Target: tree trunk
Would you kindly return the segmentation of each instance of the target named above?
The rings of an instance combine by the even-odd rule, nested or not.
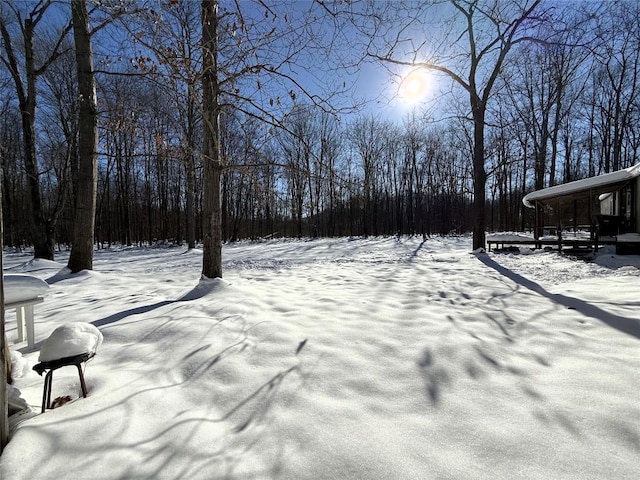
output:
[[[195,162],[191,149],[188,150],[186,162],[186,176],[185,180],[186,198],[186,235],[187,245],[189,250],[194,249],[196,245],[195,224],[195,205],[196,201],[195,196],[196,175]]]
[[[20,103],[22,115],[23,138],[25,151],[25,156],[24,160],[28,186],[32,217],[32,240],[34,244],[34,257],[52,260],[54,259],[54,247],[53,226],[44,217],[42,194],[39,178],[39,172],[37,162],[35,125],[36,103],[36,79],[34,59],[33,30],[29,22],[25,22],[25,44],[27,87],[27,95]]]
[[[204,166],[203,231],[203,265],[202,276],[208,278],[222,278],[222,240],[221,195],[220,186],[222,165],[221,164],[220,135],[220,109],[218,101],[219,89],[218,81],[217,60],[218,0],[202,0],[202,34],[203,68],[202,84],[203,92],[203,118],[204,134],[203,157]]]
[[[484,139],[485,117],[485,107],[476,95],[471,95],[471,105],[474,123],[473,130],[474,137],[473,154],[473,176],[474,198],[472,210],[473,218],[473,241],[472,246],[473,250],[481,248],[485,249],[485,231],[486,223],[485,218],[486,196],[486,180],[487,176],[484,163]]]
[[[35,63],[35,51],[34,44],[35,28],[42,15],[51,3],[45,3],[34,21],[34,14],[24,20],[22,28],[25,63],[22,68],[18,66],[18,60],[15,54],[12,39],[4,21],[0,18],[0,29],[11,76],[15,85],[20,109],[24,149],[24,163],[27,180],[31,213],[31,221],[29,226],[34,247],[34,258],[54,259],[54,227],[63,202],[59,205],[58,210],[49,217],[45,217],[37,160],[35,127],[37,76],[42,74],[58,55],[60,43],[47,61],[37,69]],[[24,71],[24,80],[20,75]],[[61,35],[66,35],[66,29]]]
[[[97,185],[97,107],[95,80],[93,72],[93,59],[86,4],[86,0],[72,0],[72,17],[76,54],[79,102],[79,129],[78,154],[79,166],[78,183],[74,218],[72,248],[68,264],[68,268],[74,273],[84,269],[92,269],[95,220]]]
[[[5,315],[4,308],[5,304],[4,297],[4,286],[3,275],[0,275],[0,455],[8,442],[9,427],[8,422],[8,399],[6,386],[10,381],[11,362],[5,330]],[[2,203],[0,200],[0,253],[3,251],[3,226]],[[3,264],[2,253],[0,256],[0,273],[3,273]],[[2,185],[0,182],[0,198],[2,198]]]
[[[195,228],[196,200],[195,193],[197,177],[196,174],[196,162],[194,156],[194,148],[195,108],[191,85],[189,87],[188,93],[187,144],[187,148],[185,154],[185,179],[186,213],[186,238],[188,249],[190,250],[195,248],[196,240]]]

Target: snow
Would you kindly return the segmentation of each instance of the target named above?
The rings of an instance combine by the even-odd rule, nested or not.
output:
[[[105,340],[84,372],[90,394],[82,399],[76,370],[66,367],[55,371],[52,397],[70,395],[74,400],[60,407],[19,419],[0,463],[0,478],[19,480],[52,478],[257,479],[623,479],[640,478],[640,314],[637,297],[640,256],[619,257],[607,248],[590,263],[546,251],[520,255],[472,252],[470,237],[421,239],[388,237],[232,243],[223,248],[225,280],[200,280],[202,254],[179,248],[127,248],[96,251],[93,272],[58,275],[59,268],[39,269],[32,274],[51,282],[47,299],[36,311],[37,341],[45,340],[58,325],[90,322],[102,332]],[[38,413],[44,380],[29,368],[14,383],[33,410]],[[5,253],[6,267],[23,269],[29,256]],[[33,367],[40,353],[21,344],[12,346]],[[17,339],[15,318],[7,316],[8,341]]]
[[[640,234],[636,233],[627,233],[623,234],[620,234],[616,237],[618,242],[629,243],[640,243]]]
[[[605,174],[550,187],[532,192],[526,195],[522,200],[524,205],[530,208],[534,208],[534,201],[541,200],[561,196],[618,183],[633,179],[640,175],[640,163],[628,168]]]
[[[32,275],[16,274],[4,275],[4,287],[5,303],[11,303],[34,299],[45,294],[50,286],[43,280]]]
[[[525,244],[529,244],[533,246],[536,242],[534,235],[532,233],[512,232],[495,232],[486,234],[486,241],[489,242],[499,244],[503,243],[508,245],[510,243],[516,244],[522,254],[526,252],[526,248],[521,245]],[[582,230],[572,231],[568,231],[564,230],[562,233],[562,239],[577,239],[586,240],[590,239],[590,232]],[[539,236],[539,240],[546,241],[552,241],[557,242],[558,238],[557,234],[551,235],[545,230],[545,234]]]
[[[25,400],[22,398],[21,393],[17,388],[12,385],[8,384],[7,385],[8,415],[13,415],[25,410],[29,408],[29,407]]]
[[[46,340],[42,344],[38,360],[41,362],[47,362],[84,354],[95,354],[98,348],[103,343],[103,335],[95,326],[88,323],[79,322],[62,325],[56,328]]]
[[[517,232],[496,232],[494,233],[490,233],[486,235],[486,239],[492,241],[500,242],[521,241],[529,241],[534,242],[535,240],[533,234],[528,234]]]
[[[15,350],[10,351],[12,370],[12,376],[14,379],[22,377],[26,373],[27,369],[27,363],[21,353]]]

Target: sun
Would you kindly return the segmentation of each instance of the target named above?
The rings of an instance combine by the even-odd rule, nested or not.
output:
[[[398,91],[398,97],[405,102],[411,104],[415,104],[425,99],[430,89],[432,83],[429,73],[423,69],[415,69],[404,75],[400,84]]]

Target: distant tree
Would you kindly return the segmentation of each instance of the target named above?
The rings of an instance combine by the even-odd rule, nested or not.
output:
[[[317,198],[324,197],[324,201],[317,201],[318,207],[317,216],[327,212],[319,234],[332,236],[337,235],[337,220],[335,211],[339,200],[340,167],[339,162],[342,149],[340,126],[335,116],[323,113],[319,117],[320,149],[318,157],[318,170],[322,170],[322,175],[316,183],[318,189]]]
[[[56,203],[64,202],[64,207],[56,232],[56,241],[69,242],[71,235],[65,235],[62,230],[69,226],[64,224],[65,215],[68,219],[73,208],[73,203],[66,200],[75,198],[77,183],[78,145],[78,93],[77,70],[72,37],[64,40],[68,51],[51,64],[39,79],[38,100],[38,147],[43,193],[46,202],[52,202],[51,195],[55,194],[59,199]],[[50,184],[53,188],[49,189]]]
[[[518,57],[511,63],[510,67],[499,79],[499,89],[507,93],[501,97],[501,105],[512,105],[514,121],[519,122],[529,138],[533,159],[534,186],[536,190],[557,184],[560,159],[560,142],[567,119],[571,115],[578,100],[582,96],[588,76],[584,73],[588,66],[584,64],[590,52],[583,44],[594,44],[585,39],[585,15],[566,8],[554,13],[552,21],[538,26],[535,37],[545,39],[521,50]],[[571,150],[564,150],[565,162],[570,161]],[[561,169],[566,172],[566,166]]]
[[[383,122],[373,117],[365,117],[361,116],[355,120],[351,126],[349,135],[350,141],[361,162],[362,208],[363,235],[379,235],[380,218],[378,214],[378,209],[380,197],[380,170],[383,159],[383,154],[385,146],[385,136],[390,127]]]
[[[151,57],[138,56],[131,59],[141,74],[145,75],[149,81],[148,87],[164,97],[176,113],[173,118],[174,132],[174,152],[184,167],[184,194],[186,239],[189,250],[196,247],[196,193],[198,158],[201,150],[201,68],[202,64],[201,47],[198,43],[201,30],[201,5],[194,1],[181,0],[162,3],[160,11],[152,10],[128,19],[123,23],[135,42],[142,45]]]
[[[114,75],[106,78],[101,83],[102,116],[105,127],[105,133],[101,142],[104,146],[102,150],[106,161],[102,167],[101,189],[99,197],[99,225],[98,234],[101,240],[129,245],[142,240],[136,233],[136,229],[142,229],[143,223],[136,216],[141,196],[139,175],[143,149],[145,141],[150,146],[153,142],[153,132],[145,126],[144,122],[148,104],[147,97],[148,84],[133,75]]]
[[[404,170],[403,179],[406,185],[407,205],[407,223],[408,231],[412,234],[421,233],[425,240],[427,235],[427,219],[429,214],[424,204],[426,199],[426,184],[429,180],[425,175],[425,170],[422,156],[426,147],[427,138],[416,119],[415,114],[405,120],[405,131],[403,136]]]
[[[636,2],[615,2],[607,7],[607,15],[603,15],[599,18],[600,46],[596,51],[593,75],[594,83],[594,124],[601,148],[599,158],[600,164],[596,170],[606,172],[625,168],[638,161],[639,154],[637,140],[634,145],[633,139],[637,134],[637,119],[639,115],[638,94],[640,90],[640,34],[638,24],[635,20],[640,13],[640,5]]]
[[[295,235],[299,238],[303,236],[303,229],[304,219],[313,215],[314,196],[311,184],[312,180],[312,172],[311,165],[313,161],[314,153],[312,147],[318,133],[314,127],[313,109],[308,106],[296,105],[287,117],[286,122],[286,130],[280,131],[276,136],[285,168],[285,175],[292,219],[295,225]]]
[[[12,246],[22,246],[27,234],[25,223],[18,220],[29,214],[23,207],[27,201],[23,201],[25,180],[23,174],[23,165],[22,161],[24,149],[22,145],[20,114],[7,97],[0,112],[0,169],[3,194],[2,201],[4,209],[5,227],[5,245]]]

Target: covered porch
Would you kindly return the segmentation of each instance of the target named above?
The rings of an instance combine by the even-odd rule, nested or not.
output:
[[[492,245],[504,248],[508,245],[532,245],[536,248],[555,247],[562,251],[572,251],[576,253],[587,251],[597,251],[601,245],[616,245],[616,253],[640,253],[640,223],[638,216],[640,209],[640,164],[608,174],[588,178],[532,192],[524,197],[523,202],[526,206],[535,210],[532,236],[524,235],[519,238],[506,238],[500,235],[488,237],[488,245],[490,250]]]

